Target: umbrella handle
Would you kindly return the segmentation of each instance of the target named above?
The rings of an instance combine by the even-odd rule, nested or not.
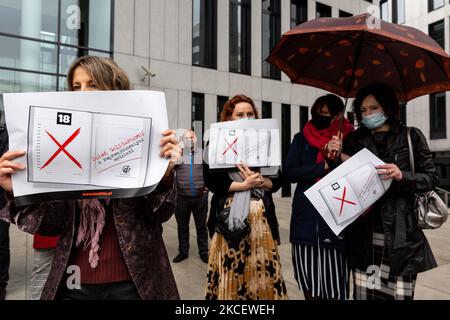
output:
[[[349,98],[347,95],[345,102],[343,113],[341,117],[340,118],[338,133],[342,133],[342,129],[343,121],[345,117],[346,109],[347,111],[347,106]]]

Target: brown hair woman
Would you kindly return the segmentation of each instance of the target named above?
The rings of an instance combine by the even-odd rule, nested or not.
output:
[[[8,203],[0,213],[0,218],[11,223],[16,223],[21,230],[31,233],[38,232],[43,235],[60,235],[57,250],[49,276],[40,299],[96,300],[109,299],[178,299],[179,296],[162,238],[162,223],[168,220],[174,212],[175,204],[175,193],[173,174],[174,163],[171,161],[163,178],[155,190],[147,196],[125,199],[97,200],[99,199],[49,201],[22,207],[16,207],[12,193],[11,174],[24,169],[23,165],[13,162],[14,159],[25,155],[24,151],[8,151],[0,159],[0,185],[7,193]],[[130,85],[127,75],[111,60],[97,57],[88,56],[80,58],[73,63],[68,74],[68,86],[70,90],[79,91],[108,90],[130,90]],[[181,153],[173,131],[165,130],[162,134],[160,155],[167,158]],[[81,277],[81,288],[72,288],[68,287],[67,275],[73,274],[73,266],[78,266]]]
[[[255,300],[259,299],[270,300],[276,300],[287,299],[286,287],[282,275],[277,245],[279,240],[278,225],[275,214],[275,209],[271,193],[277,191],[281,186],[281,177],[273,178],[263,177],[260,172],[243,165],[231,172],[209,170],[209,166],[205,163],[204,168],[205,181],[209,190],[214,193],[211,205],[210,218],[208,222],[208,226],[212,239],[209,255],[207,278],[206,299],[233,300]],[[243,95],[237,95],[228,101],[224,106],[220,117],[221,121],[228,121],[258,118],[256,107],[251,99]],[[222,212],[229,212],[229,219],[236,221],[235,229],[249,231],[240,233],[238,237],[231,238],[222,232],[216,232]]]

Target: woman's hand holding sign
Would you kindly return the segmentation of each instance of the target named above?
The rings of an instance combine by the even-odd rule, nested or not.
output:
[[[386,165],[381,165],[376,167],[377,170],[378,168],[378,174],[382,176],[381,179],[384,180],[391,179],[395,179],[396,181],[400,181],[403,179],[403,175],[401,170],[400,170],[396,164],[384,164]]]
[[[5,191],[12,192],[12,186],[11,175],[15,173],[18,170],[25,170],[25,165],[14,162],[11,160],[21,157],[25,155],[25,151],[7,151],[0,159],[0,187],[4,189]]]
[[[181,160],[182,150],[179,146],[179,142],[176,136],[176,132],[173,130],[164,130],[162,133],[163,137],[160,141],[161,150],[160,152],[160,156],[169,159],[170,157],[170,162],[168,167],[165,173],[163,180],[170,177],[173,170],[176,164]]]

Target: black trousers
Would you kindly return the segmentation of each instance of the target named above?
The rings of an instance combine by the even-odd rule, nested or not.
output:
[[[9,230],[9,224],[0,220],[0,288],[5,288],[9,279],[10,254]]]
[[[142,300],[132,280],[128,281],[124,281],[106,284],[82,284],[80,289],[71,289],[65,288],[61,290],[57,297],[58,300]]]
[[[188,256],[189,250],[189,225],[191,213],[193,213],[197,235],[197,243],[200,256],[201,255],[208,255],[208,235],[206,223],[208,208],[208,193],[204,193],[202,197],[192,198],[178,197],[177,202],[176,212],[175,214],[178,227],[179,252]]]

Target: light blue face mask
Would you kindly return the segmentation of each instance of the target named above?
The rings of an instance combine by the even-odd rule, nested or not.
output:
[[[362,122],[369,130],[373,130],[379,128],[383,126],[387,120],[387,118],[383,112],[381,112],[365,117],[363,117]]]

